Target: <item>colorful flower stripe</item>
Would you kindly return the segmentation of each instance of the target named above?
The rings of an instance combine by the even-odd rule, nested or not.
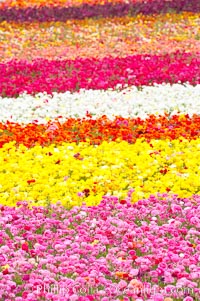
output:
[[[149,141],[151,139],[177,139],[183,137],[189,139],[197,139],[200,135],[200,115],[194,116],[191,118],[185,115],[156,117],[152,115],[148,118],[144,120],[139,119],[127,119],[119,117],[116,117],[114,121],[108,120],[106,116],[95,120],[91,119],[67,119],[65,123],[55,122],[50,121],[47,125],[28,124],[27,126],[8,122],[5,124],[0,123],[0,147],[9,142],[14,141],[18,144],[23,144],[28,147],[32,147],[38,144],[45,146],[51,144],[49,143],[60,144],[65,141],[68,142],[82,142],[89,141],[91,145],[98,145],[105,141],[115,141],[124,140],[130,143],[136,142],[136,139],[143,137]]]
[[[45,205],[49,203],[55,203],[59,201],[66,207],[81,205],[83,201],[88,205],[97,205],[100,201],[102,196],[106,194],[113,194],[122,198],[126,195],[127,191],[131,188],[135,189],[133,196],[132,201],[137,201],[143,197],[147,197],[153,193],[170,191],[177,194],[181,197],[187,197],[191,195],[200,193],[200,185],[199,181],[200,173],[200,164],[199,160],[200,152],[200,139],[193,140],[189,141],[183,138],[182,140],[151,140],[150,145],[142,139],[137,139],[135,144],[130,144],[124,141],[118,142],[104,142],[98,146],[94,146],[89,143],[64,143],[56,147],[55,144],[45,147],[38,146],[28,149],[21,144],[16,149],[15,142],[6,143],[0,150],[0,165],[1,203],[5,205],[15,205],[17,201],[23,200],[32,201],[36,205]]]
[[[198,301],[200,293],[200,161],[200,68],[199,19],[200,1],[173,0],[109,1],[77,0],[63,4],[63,0],[47,3],[42,0],[33,0],[26,6],[24,0],[10,0],[10,6],[3,5],[0,11],[1,56],[0,71],[1,118],[0,129],[0,300],[9,301],[112,301]],[[179,15],[171,12],[181,12],[188,11]],[[71,18],[84,19],[70,21]],[[108,15],[114,19],[105,19]]]
[[[12,294],[17,301],[49,300],[96,301],[122,300],[171,301],[175,300],[184,301],[192,301],[197,300],[200,292],[199,285],[200,269],[199,265],[200,255],[200,242],[199,238],[200,218],[200,196],[194,196],[190,198],[181,199],[174,195],[160,194],[156,197],[151,196],[150,198],[133,205],[130,201],[132,190],[128,197],[119,205],[117,197],[104,197],[99,207],[88,207],[84,206],[67,211],[61,206],[50,206],[46,208],[37,207],[30,210],[25,202],[21,202],[17,208],[1,207],[0,223],[3,230],[0,240],[0,265],[2,265],[2,275],[0,296],[1,300],[10,300]]]
[[[114,4],[110,3],[91,5],[84,4],[78,7],[47,7],[49,6],[41,7],[34,7],[24,8],[12,7],[0,9],[0,22],[4,21],[25,22],[30,22],[35,21],[39,22],[54,21],[61,21],[63,22],[70,19],[82,19],[100,17],[106,18],[107,17],[122,17],[128,15],[144,14],[148,15],[164,13],[173,11],[179,13],[183,11],[187,11],[196,13],[200,12],[200,5],[199,1],[194,0],[186,1],[188,0],[179,1],[181,0],[167,1],[153,0],[151,1],[147,1],[128,3],[116,3]]]
[[[8,121],[25,124],[34,122],[40,123],[46,123],[51,120],[53,122],[59,115],[59,122],[65,122],[67,118],[84,118],[88,114],[92,115],[93,119],[106,115],[110,120],[114,120],[116,116],[121,116],[125,118],[139,118],[143,119],[147,118],[150,114],[163,115],[167,113],[173,115],[182,113],[191,116],[194,114],[200,114],[200,85],[193,86],[187,84],[183,85],[179,84],[169,85],[171,84],[163,85],[147,86],[137,88],[133,86],[122,90],[81,90],[80,92],[72,93],[68,92],[64,93],[58,93],[54,92],[52,96],[42,93],[32,96],[24,93],[17,98],[0,98],[1,110],[0,122],[4,123]]]
[[[120,87],[127,85],[134,85],[138,86],[145,85],[151,85],[154,83],[158,83],[168,82],[172,84],[177,82],[182,83],[187,82],[194,85],[200,83],[200,54],[181,53],[177,52],[172,55],[167,54],[162,56],[151,55],[144,55],[128,56],[125,58],[106,58],[101,60],[95,59],[76,59],[75,61],[65,60],[50,61],[46,60],[36,60],[31,63],[26,61],[12,61],[0,64],[0,94],[5,97],[16,97],[21,93],[26,92],[30,94],[34,94],[40,92],[47,92],[47,94],[52,94],[52,92],[57,92],[74,91],[82,89],[104,89]]]
[[[47,0],[49,1],[43,0],[33,0],[26,2],[28,1],[22,0],[3,0],[0,4],[0,8],[10,7],[15,7],[20,8],[18,7],[24,8],[49,6],[52,7],[62,7],[80,6],[85,4],[86,5],[104,5],[110,3],[114,4],[131,2],[130,3],[143,3],[148,1],[150,2],[153,0],[145,0],[147,1],[141,0],[91,0]]]
[[[57,59],[57,57],[62,57],[62,59],[75,59],[79,57],[89,58],[90,57],[102,58],[107,56],[120,57],[136,54],[159,54],[172,53],[177,51],[195,53],[200,50],[200,31],[199,22],[200,14],[182,13],[184,14],[169,14],[153,16],[142,16],[107,19],[97,19],[99,20],[88,19],[83,21],[71,20],[66,23],[56,22],[44,23],[41,27],[38,23],[22,24],[4,22],[0,24],[1,37],[0,60],[5,62],[10,59],[21,59],[32,60],[37,58],[52,59]]]

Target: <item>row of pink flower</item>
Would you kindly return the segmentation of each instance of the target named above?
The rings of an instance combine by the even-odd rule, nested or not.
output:
[[[114,88],[117,86],[134,85],[138,86],[145,85],[151,85],[155,83],[167,83],[188,82],[193,85],[200,83],[200,54],[180,53],[179,52],[172,54],[168,54],[160,56],[154,55],[140,55],[128,56],[124,58],[114,58],[108,57],[100,60],[88,58],[89,59],[63,60],[51,61],[40,59],[31,62],[23,61],[17,61],[13,60],[5,63],[0,63],[0,95],[12,97],[17,96],[25,91],[30,94],[34,94],[40,92],[46,92],[50,94],[54,92],[76,91],[82,88],[89,89],[103,89]]]
[[[200,237],[200,196],[193,196],[189,199],[180,199],[175,195],[159,194],[146,200],[142,200],[135,204],[130,203],[131,195],[134,191],[130,190],[126,199],[119,202],[118,198],[113,196],[105,196],[99,206],[95,207],[74,207],[68,211],[59,205],[52,205],[48,207],[35,207],[30,211],[26,202],[22,202],[13,208],[0,206],[0,264],[1,268],[0,277],[0,299],[6,301],[66,300],[79,301],[93,300],[97,301],[120,300],[128,301],[132,298],[139,301],[146,300],[150,301],[181,300],[187,301],[198,300],[200,289],[198,285],[200,277]]]

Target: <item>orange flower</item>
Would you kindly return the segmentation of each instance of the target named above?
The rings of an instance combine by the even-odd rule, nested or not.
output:
[[[128,278],[129,276],[129,274],[125,272],[120,272],[118,271],[114,274],[118,277],[124,279],[124,278]]]
[[[0,147],[11,141],[16,141],[17,144],[23,144],[29,148],[39,144],[43,146],[48,145],[51,143],[60,144],[65,141],[78,143],[89,141],[91,145],[98,145],[105,141],[114,141],[119,142],[122,140],[128,141],[130,143],[135,143],[136,139],[143,137],[150,143],[152,139],[179,139],[183,137],[186,139],[196,139],[200,134],[200,116],[194,114],[191,118],[187,115],[183,115],[181,119],[176,115],[170,117],[167,115],[157,117],[154,115],[150,115],[147,119],[143,120],[136,118],[128,118],[116,117],[114,121],[109,120],[105,115],[95,120],[91,119],[82,119],[68,118],[62,125],[57,119],[54,123],[56,129],[52,138],[50,131],[46,131],[51,126],[51,121],[45,125],[29,124],[25,126],[18,124],[12,123],[8,121],[6,124],[0,123]],[[160,155],[159,151],[155,152],[152,151],[149,155],[152,157]],[[83,157],[79,154],[74,154],[78,160],[83,160]],[[165,166],[160,172],[164,174],[167,173],[167,169]]]

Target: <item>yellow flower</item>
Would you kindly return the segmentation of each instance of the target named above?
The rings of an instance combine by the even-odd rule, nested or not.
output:
[[[97,240],[95,239],[91,244],[91,245],[95,245],[98,244],[99,240]]]
[[[1,267],[2,272],[3,271],[9,268],[10,266],[7,264]]]
[[[34,205],[44,204],[49,202],[56,203],[59,199],[65,207],[80,204],[84,202],[88,205],[97,205],[104,194],[116,195],[121,198],[125,198],[130,187],[135,189],[132,195],[132,201],[135,202],[156,192],[166,192],[175,193],[186,197],[199,192],[199,184],[200,168],[199,159],[200,139],[192,141],[183,140],[182,143],[178,140],[171,141],[153,140],[151,142],[152,147],[142,139],[138,139],[135,144],[129,144],[125,141],[119,142],[104,142],[98,146],[93,146],[86,143],[81,143],[77,145],[74,143],[64,143],[59,146],[51,145],[47,147],[36,146],[30,149],[22,145],[17,148],[14,142],[6,144],[0,149],[0,174],[1,192],[0,203],[14,206],[18,200],[32,200]],[[81,198],[77,194],[84,191],[85,189],[89,189],[88,193]],[[78,160],[73,156],[79,152],[84,160]]]

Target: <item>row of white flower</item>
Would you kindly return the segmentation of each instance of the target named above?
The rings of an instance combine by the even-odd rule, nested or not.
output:
[[[59,116],[61,122],[70,117],[81,118],[85,117],[87,112],[93,115],[93,118],[97,118],[103,115],[105,115],[112,120],[116,116],[121,116],[125,118],[130,117],[138,117],[145,119],[150,114],[164,114],[165,111],[172,115],[180,113],[192,115],[195,114],[200,114],[200,85],[195,86],[178,84],[173,85],[167,84],[161,84],[163,85],[145,86],[140,89],[134,86],[121,90],[84,90],[74,93],[67,92],[63,93],[53,93],[53,97],[44,93],[40,93],[34,96],[29,95],[25,93],[16,99],[12,98],[0,98],[1,107],[0,116],[0,122],[12,121],[16,123],[22,123],[26,124],[36,121],[39,123],[45,123],[51,119],[52,121]]]

